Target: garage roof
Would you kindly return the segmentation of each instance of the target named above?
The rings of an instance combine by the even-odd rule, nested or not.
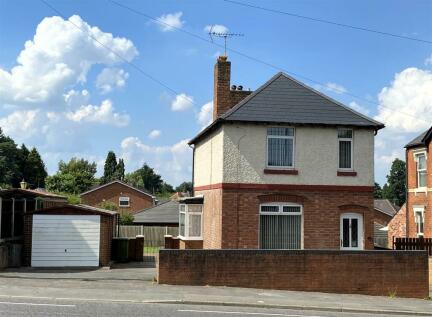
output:
[[[39,214],[50,213],[50,214],[58,212],[58,214],[59,214],[65,213],[70,214],[71,210],[73,214],[74,210],[77,214],[87,214],[85,213],[91,214],[110,215],[114,215],[118,214],[118,212],[95,207],[81,204],[75,205],[70,204],[66,204],[64,205],[51,207],[31,212],[31,213],[35,214]]]

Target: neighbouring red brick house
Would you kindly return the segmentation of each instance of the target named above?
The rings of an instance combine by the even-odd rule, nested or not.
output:
[[[405,238],[407,233],[406,228],[406,204],[404,204],[398,211],[388,224],[388,246],[389,248],[393,248],[393,240],[396,238]]]
[[[241,86],[230,86],[231,65],[226,56],[219,56],[214,71],[214,99],[213,122],[189,142],[194,146],[193,169],[194,197],[180,200],[180,238],[185,248],[198,246],[208,249],[252,248],[297,249],[341,249],[356,250],[373,248],[374,214],[374,136],[384,125],[349,108],[283,73],[279,73],[255,91],[243,91]]]
[[[432,127],[420,135],[405,146],[406,150],[407,180],[406,222],[406,237],[419,237],[432,238],[432,160],[430,156],[432,152]]]
[[[131,186],[119,180],[116,180],[106,184],[101,185],[81,194],[82,203],[90,206],[99,207],[105,202],[109,202],[115,204],[118,208],[118,212],[121,214],[132,214],[154,206],[155,204],[155,197],[146,191]]]

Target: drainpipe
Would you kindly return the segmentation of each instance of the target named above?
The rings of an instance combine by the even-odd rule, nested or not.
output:
[[[406,208],[406,216],[405,214],[406,221],[405,236],[408,237],[409,231],[409,212],[410,212],[408,208],[408,199],[409,195],[408,190],[409,192],[408,185],[408,148],[406,151],[406,175],[405,179],[406,193],[405,192],[406,198],[405,204]]]

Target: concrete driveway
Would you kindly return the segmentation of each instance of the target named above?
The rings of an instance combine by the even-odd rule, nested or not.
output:
[[[141,262],[132,262],[134,263],[114,264],[111,269],[109,268],[63,268],[59,269],[39,268],[31,268],[27,267],[19,268],[11,268],[0,271],[0,278],[12,278],[35,279],[41,279],[70,280],[68,279],[87,281],[98,281],[102,280],[113,281],[138,281],[153,282],[156,275],[156,269]]]

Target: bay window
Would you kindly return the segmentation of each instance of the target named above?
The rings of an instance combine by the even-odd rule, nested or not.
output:
[[[415,159],[416,157],[417,165],[417,186],[418,188],[422,188],[427,187],[427,176],[426,157],[426,153],[422,153],[416,154]]]
[[[278,127],[271,127],[267,129],[267,167],[285,167],[290,168],[294,167],[294,128]]]
[[[341,170],[347,169],[351,170],[353,167],[353,130],[349,129],[339,129],[338,132],[339,152],[339,169],[343,169]]]
[[[197,240],[202,239],[202,204],[179,204],[179,236],[183,238],[192,240],[195,239]]]

